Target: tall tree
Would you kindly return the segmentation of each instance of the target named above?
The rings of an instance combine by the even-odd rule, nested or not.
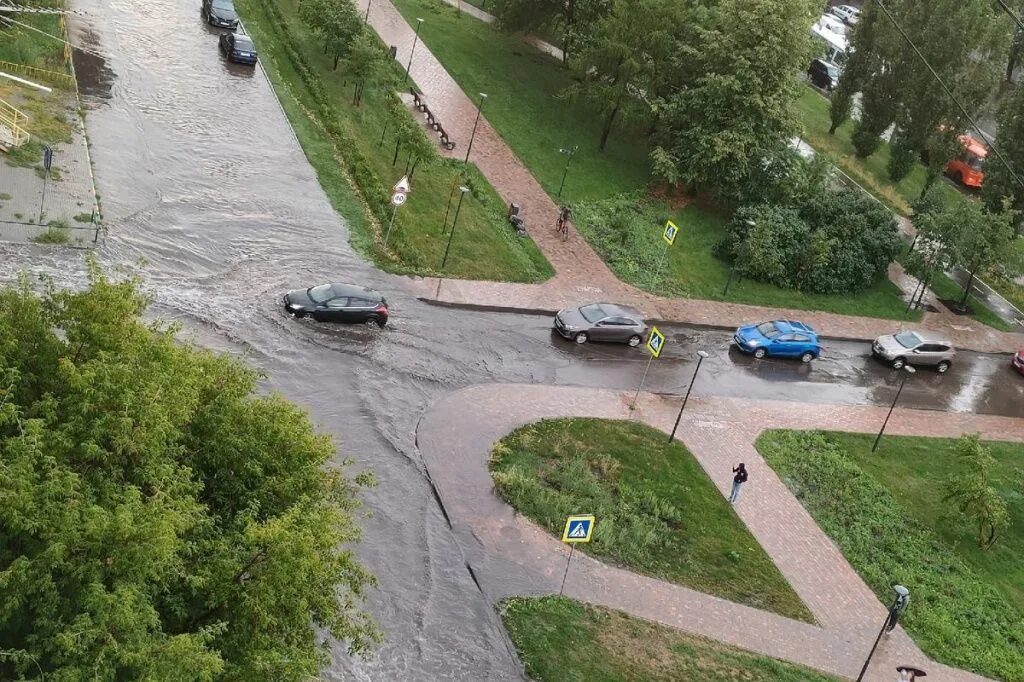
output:
[[[651,117],[652,99],[658,87],[658,75],[666,70],[676,40],[673,33],[684,25],[678,20],[682,5],[675,0],[613,0],[609,13],[597,22],[593,35],[578,59],[578,82],[565,91],[565,96],[582,98],[598,111],[603,118],[599,147],[603,152],[615,123],[620,119],[638,120]]]
[[[675,161],[678,178],[691,185],[712,185],[725,195],[732,195],[765,161],[785,147],[798,130],[792,106],[802,90],[796,75],[805,67],[812,45],[809,30],[820,4],[811,0],[719,0],[712,9],[692,12],[698,29],[685,34],[666,95],[659,100],[659,126],[655,135],[656,153]]]
[[[1024,87],[1016,86],[1003,102],[998,118],[999,133],[998,140],[998,149],[1020,180],[1024,182]],[[1024,210],[1024,187],[994,154],[990,154],[986,161],[984,181],[982,187],[983,200],[990,211],[1000,211],[1006,205],[1019,212]]]
[[[978,434],[964,434],[958,443],[957,451],[963,470],[950,476],[946,484],[945,501],[952,502],[961,514],[975,525],[977,544],[983,550],[988,550],[995,542],[1000,531],[1008,526],[1010,522],[1006,502],[993,486],[991,470],[995,462],[988,449],[981,441]]]
[[[258,375],[241,363],[178,343],[171,328],[139,320],[146,303],[133,281],[110,281],[93,265],[88,290],[34,293],[27,283],[0,292],[0,585],[0,639],[6,655],[0,659],[0,679],[34,678],[39,671],[51,679],[302,680],[316,676],[326,661],[323,639],[331,635],[358,652],[378,638],[376,629],[357,606],[372,578],[350,553],[360,534],[354,518],[358,483],[330,464],[335,450],[329,439],[314,432],[306,414],[277,395],[255,395]]]
[[[953,99],[946,94],[888,16],[871,4],[866,12],[866,24],[853,33],[848,68],[856,75],[851,86],[861,90],[864,115],[858,127],[858,154],[869,155],[875,151],[869,137],[878,135],[895,122],[914,149],[923,154],[934,153],[938,167],[949,159],[940,157],[949,152],[946,146],[931,147],[934,131],[943,126],[962,132],[967,123]],[[968,106],[984,101],[998,80],[1000,63],[1010,40],[1011,22],[995,5],[985,0],[892,0],[884,4],[898,25],[907,31],[930,65],[950,88],[958,100]]]
[[[359,13],[352,0],[303,0],[298,9],[300,19],[308,26],[327,54],[333,58],[333,68],[337,69],[340,60],[347,54],[354,40],[364,29],[363,17]]]
[[[596,24],[609,10],[612,4],[611,0],[498,0],[494,10],[502,26],[513,31],[536,32],[540,29],[550,28],[562,35],[561,47],[563,54],[563,60],[566,64],[584,47]]]
[[[385,55],[381,45],[376,37],[369,29],[364,27],[354,39],[341,63],[343,69],[355,82],[353,93],[353,105],[358,107],[361,103],[364,90],[367,83],[377,81],[383,74],[386,66]]]

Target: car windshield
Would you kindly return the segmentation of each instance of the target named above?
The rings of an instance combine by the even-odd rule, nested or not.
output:
[[[307,292],[311,300],[315,303],[322,303],[333,297],[333,292],[330,284],[325,284],[309,289]]]
[[[839,75],[839,71],[836,67],[831,65],[825,64],[825,69],[829,76],[833,79],[838,79]]]
[[[968,156],[967,163],[971,169],[981,171],[983,164],[983,159],[975,155],[971,154]]]
[[[594,323],[608,316],[602,307],[598,304],[590,304],[580,308],[579,311],[584,318],[589,322]]]
[[[916,347],[921,344],[921,339],[915,332],[902,332],[901,333],[894,335],[895,340],[904,347],[909,349]]]
[[[766,337],[773,337],[779,334],[779,331],[773,322],[766,322],[758,325],[756,328],[760,334]]]
[[[212,0],[212,6],[217,9],[228,10],[234,11],[232,0]]]
[[[251,51],[253,48],[253,43],[247,37],[236,35],[235,41],[235,45],[236,49],[242,50],[246,50]]]

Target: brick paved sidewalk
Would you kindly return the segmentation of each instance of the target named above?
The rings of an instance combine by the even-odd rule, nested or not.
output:
[[[753,447],[754,440],[764,428],[813,428],[873,432],[885,416],[886,408],[825,406],[715,398],[691,400],[681,425],[682,439],[725,496],[731,483],[731,467],[737,459],[747,463],[752,478],[736,511],[816,618],[817,626],[798,622],[613,567],[577,553],[566,583],[566,594],[760,653],[847,677],[855,676],[885,616],[885,608]],[[447,515],[482,589],[493,599],[516,594],[556,593],[565,567],[566,549],[559,541],[517,513],[495,495],[485,462],[494,443],[517,426],[544,418],[578,416],[629,418],[628,395],[608,390],[516,385],[470,387],[450,396],[426,413],[417,430],[417,443]],[[1024,441],[1024,421],[959,413],[941,415],[924,411],[897,410],[888,427],[890,433],[957,436],[966,431],[980,431],[984,436]],[[896,664],[919,664],[936,680],[977,680],[983,678],[929,661],[901,629],[884,640],[868,679],[890,680]],[[638,417],[665,431],[670,429],[679,404],[647,394],[642,398]]]
[[[410,290],[421,298],[459,305],[479,305],[499,308],[553,310],[590,300],[605,299],[635,305],[653,319],[695,323],[726,327],[773,318],[798,318],[815,326],[825,337],[869,339],[908,325],[896,321],[693,299],[670,299],[658,297],[621,282],[581,236],[575,234],[565,243],[554,233],[559,208],[486,120],[486,107],[473,143],[472,159],[505,201],[521,204],[530,234],[554,268],[557,276],[542,284],[533,285],[433,278],[408,280]],[[430,107],[458,147],[448,155],[463,159],[477,113],[477,105],[463,91],[421,40],[417,42],[410,75],[428,99]],[[926,314],[921,326],[945,333],[960,348],[990,352],[1014,352],[1023,337],[993,330],[977,322],[944,312]],[[389,0],[372,0],[369,22],[387,45],[397,47],[397,60],[403,65],[407,64],[415,33]],[[908,294],[913,287],[896,270],[892,274]]]

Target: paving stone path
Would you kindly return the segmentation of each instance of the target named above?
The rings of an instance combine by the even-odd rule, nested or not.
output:
[[[690,400],[679,429],[681,439],[725,496],[731,485],[731,465],[745,461],[751,476],[735,511],[812,612],[818,624],[803,623],[607,565],[576,552],[565,586],[565,594],[590,603],[602,605],[760,653],[847,677],[855,677],[885,617],[885,608],[754,448],[754,441],[765,428],[826,429],[874,433],[885,417],[886,408],[824,406],[782,402],[711,398]],[[494,444],[518,426],[546,418],[571,417],[638,418],[666,432],[672,428],[679,400],[643,394],[637,413],[628,411],[631,394],[607,390],[527,385],[485,385],[457,391],[427,412],[417,429],[417,443],[439,497],[481,590],[494,600],[513,595],[557,593],[566,564],[567,547],[496,497],[486,463]],[[1024,441],[1024,420],[900,409],[893,414],[887,432],[908,435],[957,436],[966,431],[980,431],[985,437]],[[984,678],[929,661],[899,628],[883,640],[867,679],[891,681],[897,664],[919,665],[935,680],[979,680]]]
[[[588,300],[606,299],[633,304],[643,310],[650,318],[727,327],[763,319],[795,317],[813,325],[827,337],[869,339],[906,325],[893,321],[693,299],[671,299],[654,296],[619,281],[584,239],[575,234],[565,243],[554,233],[558,210],[553,201],[486,120],[486,105],[473,144],[471,157],[505,201],[521,204],[532,237],[556,270],[556,277],[537,285],[433,278],[410,279],[409,286],[421,298],[455,304],[551,311]],[[477,113],[478,93],[467,96],[421,40],[417,42],[410,75],[427,98],[430,107],[458,146],[448,155],[463,159]],[[1019,336],[996,331],[974,321],[943,312],[926,314],[921,326],[945,332],[959,348],[1003,353],[1017,348]],[[403,66],[407,63],[415,33],[389,0],[371,0],[369,22],[386,44],[397,47],[397,59]],[[895,280],[909,295],[914,283],[894,269]],[[478,15],[465,4],[462,11]]]

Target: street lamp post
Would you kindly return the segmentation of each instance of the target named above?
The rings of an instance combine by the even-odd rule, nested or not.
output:
[[[904,364],[903,368],[905,372],[902,377],[899,387],[881,428],[873,444],[871,451],[875,452],[879,444],[888,422],[895,407],[902,391],[907,380],[916,370],[912,366]]]
[[[892,587],[897,595],[893,603],[889,608],[886,618],[870,651],[859,674],[856,682],[862,682],[874,653],[883,635],[895,628],[901,615],[906,609],[910,601],[910,593],[908,589],[901,585],[897,584]]]
[[[448,241],[441,266],[441,270],[443,271],[447,261],[454,235],[458,217],[465,194],[469,192],[469,188],[463,186],[459,186],[460,195],[455,214],[454,213],[452,229]]]
[[[570,148],[559,149],[559,153],[567,154],[567,159],[563,174],[557,194],[558,197],[561,197],[567,174],[569,170],[572,158],[578,149],[578,144]]]
[[[698,362],[696,366],[680,409],[676,419],[671,433],[667,442],[672,443],[685,408],[699,371],[703,360],[710,356],[705,350],[697,350]]]
[[[467,152],[463,163],[468,163],[468,161],[478,125],[481,115],[484,103],[488,96],[486,93],[479,93],[480,97],[480,101],[478,105],[478,113],[472,130],[471,137],[467,146]]]
[[[418,36],[424,20],[421,18],[416,18],[417,25],[414,37],[414,41],[411,48],[410,55],[407,65],[405,81],[408,83],[410,76],[411,65],[418,40]],[[367,18],[369,11],[368,7]]]
[[[368,23],[368,19],[372,2],[372,0],[367,0],[367,6],[364,19],[364,23]]]

